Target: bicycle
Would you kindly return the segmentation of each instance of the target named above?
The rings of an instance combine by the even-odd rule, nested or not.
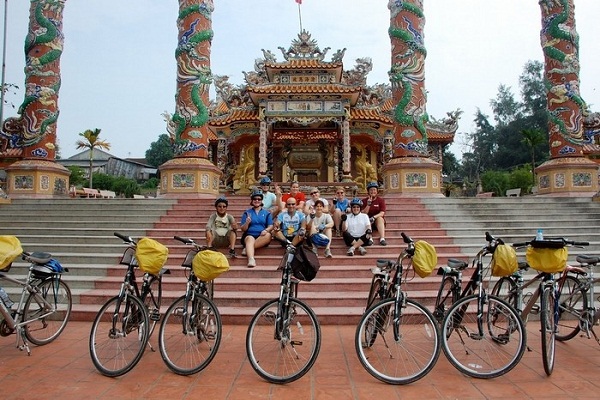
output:
[[[282,384],[292,382],[304,376],[311,368],[315,362],[320,351],[321,339],[321,329],[317,318],[313,310],[305,303],[297,298],[299,279],[294,276],[292,265],[296,251],[301,251],[292,245],[288,244],[279,268],[282,272],[279,297],[269,301],[262,306],[251,319],[246,338],[246,350],[249,361],[255,372],[264,379],[272,383]]]
[[[444,315],[441,325],[442,348],[450,363],[461,372],[471,377],[488,379],[504,375],[515,367],[522,357],[526,346],[526,332],[523,323],[516,310],[507,302],[499,297],[488,294],[483,284],[483,257],[494,253],[497,246],[504,242],[485,232],[487,244],[480,249],[471,263],[475,269],[469,281],[460,295]],[[464,270],[467,266],[465,261],[454,260],[451,264],[454,269]]]
[[[222,338],[222,322],[220,314],[216,306],[212,300],[214,289],[213,281],[200,279],[193,271],[193,259],[198,253],[209,249],[195,243],[193,239],[176,236],[174,238],[182,243],[193,246],[193,249],[189,250],[182,264],[185,269],[187,281],[185,294],[178,298],[169,306],[161,323],[159,331],[159,347],[162,359],[171,370],[180,375],[189,375],[199,372],[208,366],[217,353]]]
[[[468,263],[458,259],[449,258],[447,262],[447,266],[438,267],[437,275],[441,275],[442,277],[436,298],[433,314],[439,324],[441,324],[446,313],[452,304],[453,304],[461,297],[462,287],[462,277],[464,269],[468,267]]]
[[[531,258],[532,253],[528,251],[528,266],[530,260],[536,264],[531,266],[540,271],[528,285],[538,281],[538,286],[523,309],[522,287],[519,295],[519,285],[526,286],[522,281],[522,277],[515,282],[514,295],[509,295],[510,301],[516,305],[522,316],[522,320],[526,321],[531,310],[535,310],[535,305],[538,299],[540,300],[539,310],[541,330],[541,339],[542,359],[545,372],[548,376],[552,374],[555,362],[555,340],[560,328],[559,319],[560,314],[559,307],[561,294],[565,282],[568,286],[578,286],[577,282],[565,272],[559,280],[555,279],[554,274],[566,269],[566,252],[563,260],[558,260],[556,269],[540,264],[536,258]],[[520,243],[514,243],[512,247],[519,248],[529,246],[533,249],[547,250],[552,251],[564,249],[568,246],[588,246],[589,242],[576,242],[561,238],[546,238],[542,240],[536,240]],[[508,284],[510,278],[496,284],[499,293],[505,290],[502,285]],[[526,268],[522,264],[520,268]]]
[[[376,379],[389,384],[409,384],[423,377],[432,370],[439,357],[440,351],[440,339],[438,326],[431,312],[423,306],[408,297],[402,289],[403,274],[410,269],[415,251],[415,242],[402,231],[401,235],[407,246],[399,255],[395,262],[388,260],[377,260],[377,267],[372,269],[373,277],[367,303],[367,309],[361,318],[355,333],[355,348],[362,366]],[[406,259],[408,264],[403,266]],[[382,339],[377,341],[378,336]]]
[[[16,309],[11,308],[14,304],[8,296],[0,301],[0,309],[3,319],[0,323],[0,336],[6,337],[14,333],[16,334],[16,347],[20,350],[26,350],[31,355],[30,343],[40,346],[50,343],[60,336],[67,325],[72,308],[72,296],[70,288],[62,279],[62,273],[69,272],[67,268],[62,267],[58,261],[52,258],[51,253],[41,252],[28,253],[23,251],[21,255],[22,259],[30,263],[27,276],[24,280],[15,279],[7,275],[11,267],[12,263],[0,270],[0,279],[8,281],[21,287],[21,294]]]
[[[600,339],[594,329],[600,319],[600,309],[594,303],[600,301],[595,294],[595,285],[600,282],[600,278],[594,278],[593,270],[600,262],[600,258],[596,256],[580,255],[575,258],[580,265],[576,267],[567,266],[566,271],[569,275],[574,273],[575,277],[569,276],[576,280],[577,284],[564,290],[559,302],[559,321],[563,327],[562,335],[557,335],[556,339],[562,341],[566,341],[573,338],[582,331],[586,335],[588,339],[593,336],[597,343],[600,344]]]
[[[166,260],[166,254],[161,254],[159,258],[159,270],[151,272],[143,271],[141,290],[138,286],[135,271],[139,263],[136,251],[141,240],[137,242],[130,237],[116,232],[113,234],[122,240],[127,246],[119,264],[127,265],[127,269],[119,291],[118,295],[108,300],[101,308],[93,322],[90,334],[89,347],[91,358],[98,371],[107,376],[114,377],[122,375],[130,371],[140,360],[147,344],[152,351],[156,351],[148,341],[160,317],[160,311],[162,299],[162,278],[164,274],[170,274],[169,270],[161,267]]]

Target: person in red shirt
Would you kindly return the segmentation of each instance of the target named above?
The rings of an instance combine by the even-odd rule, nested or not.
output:
[[[294,198],[296,201],[296,210],[302,212],[305,205],[306,197],[304,193],[300,191],[300,187],[298,182],[295,181],[291,183],[290,192],[282,195],[281,198],[281,210],[285,210],[286,206],[285,205],[289,198]]]
[[[367,186],[368,196],[363,201],[363,207],[362,211],[368,215],[371,223],[371,228],[373,231],[377,230],[380,236],[379,244],[386,247],[385,232],[385,221],[384,217],[386,209],[385,200],[378,196],[378,186],[377,182],[370,182]]]

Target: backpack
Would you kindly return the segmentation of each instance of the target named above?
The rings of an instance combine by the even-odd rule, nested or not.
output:
[[[435,247],[429,243],[422,240],[420,240],[415,243],[415,251],[414,255],[412,259],[412,264],[415,271],[422,279],[430,275],[437,264],[437,255]]]
[[[158,274],[168,258],[168,248],[157,241],[150,238],[144,237],[139,240],[137,244],[135,254],[138,261],[139,268],[143,271],[154,275]]]
[[[491,264],[491,270],[492,276],[500,277],[505,276],[511,275],[517,271],[518,266],[517,256],[514,247],[504,244],[499,244],[496,248],[493,254]]]
[[[230,267],[227,259],[224,254],[218,251],[210,250],[201,250],[194,257],[192,263],[194,274],[200,279],[204,281],[211,281],[216,278],[224,272],[228,271]]]
[[[320,263],[316,254],[303,246],[298,246],[291,264],[293,275],[295,278],[305,281],[310,281],[314,279],[320,268]]]

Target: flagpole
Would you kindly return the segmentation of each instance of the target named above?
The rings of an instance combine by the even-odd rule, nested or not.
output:
[[[300,33],[302,33],[302,26],[301,9],[301,2],[298,2],[298,11],[299,17],[300,29]]]

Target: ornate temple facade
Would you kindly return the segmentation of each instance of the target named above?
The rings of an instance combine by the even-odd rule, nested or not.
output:
[[[225,186],[234,190],[248,191],[261,177],[266,175],[279,182],[297,181],[314,183],[345,182],[363,191],[369,181],[382,181],[381,169],[392,156],[392,147],[394,143],[394,107],[391,88],[388,84],[367,85],[367,77],[373,66],[369,58],[358,59],[352,69],[344,69],[343,59],[345,50],[338,50],[327,59],[328,48],[321,50],[309,32],[303,30],[287,49],[280,47],[283,58],[280,62],[270,50],[263,50],[263,57],[256,60],[253,72],[244,72],[245,84],[237,86],[230,83],[227,76],[216,76],[214,81],[218,99],[212,104],[209,125],[212,135],[210,146],[213,161],[223,173],[222,181]],[[427,124],[430,157],[441,164],[444,147],[452,142],[457,129],[460,110],[439,121],[433,119]]]

